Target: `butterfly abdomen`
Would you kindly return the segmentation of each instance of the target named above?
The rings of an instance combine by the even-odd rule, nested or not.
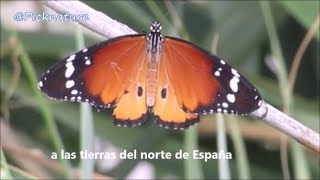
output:
[[[148,62],[147,78],[146,81],[146,98],[147,106],[150,107],[154,106],[155,102],[156,91],[158,76],[158,62],[152,61],[153,62]]]
[[[157,27],[157,25],[153,26],[150,26],[150,32],[147,37],[147,45],[146,49],[147,53],[147,62],[148,66],[147,67],[146,91],[146,102],[148,107],[152,107],[154,106],[156,102],[155,102],[157,90],[158,77],[159,71],[158,73],[159,66],[159,62],[161,58],[162,44],[164,40],[164,39],[160,32],[161,28],[160,23]]]

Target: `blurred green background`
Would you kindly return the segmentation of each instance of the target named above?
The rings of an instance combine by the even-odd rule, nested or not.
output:
[[[21,62],[23,58],[20,45],[24,46],[26,54],[30,59],[37,77],[48,68],[59,60],[76,51],[75,29],[76,23],[66,22],[34,22],[30,21],[18,22],[13,20],[14,12],[40,12],[47,11],[41,3],[28,1],[1,1],[1,141],[1,145],[8,163],[15,167],[35,176],[50,177],[61,177],[61,170],[54,170],[54,163],[49,160],[46,164],[39,154],[49,157],[53,148],[39,105],[34,88],[37,84],[32,84],[25,66]],[[272,70],[274,60],[266,59],[271,53],[270,42],[260,2],[256,1],[145,1],[84,1],[84,3],[97,10],[141,33],[148,30],[149,23],[156,20],[162,22],[164,35],[189,37],[190,41],[206,49],[212,50],[214,37],[219,37],[216,51],[218,56],[224,59],[254,84],[268,103],[280,109],[284,106],[276,75]],[[94,117],[95,137],[102,142],[95,142],[100,146],[113,147],[130,150],[135,149],[146,152],[167,151],[174,153],[183,148],[183,132],[166,130],[158,127],[150,119],[140,127],[132,128],[117,127],[112,124],[111,111],[97,113],[94,109]],[[244,143],[251,178],[272,179],[279,179],[283,178],[280,150],[280,132],[250,117],[235,117]],[[269,3],[280,42],[282,52],[287,70],[289,73],[294,55],[309,28],[319,14],[319,1],[273,1]],[[295,84],[291,115],[304,124],[319,132],[319,26],[317,32],[303,55]],[[66,150],[79,152],[79,135],[80,115],[78,103],[62,102],[48,99],[41,94],[45,98],[45,103],[54,119]],[[201,151],[216,152],[216,125],[214,116],[204,118],[200,124],[193,127],[198,129],[199,147]],[[184,178],[183,160],[171,160],[146,160],[153,167],[156,178]],[[96,173],[117,178],[126,177],[140,160],[125,160],[104,171],[103,164],[113,163],[107,160],[96,163]],[[233,159],[229,161],[232,178],[241,178],[236,158],[237,156],[232,130],[229,126],[229,121],[235,121],[234,117],[224,116],[227,128],[228,139],[228,150],[233,153]],[[305,177],[319,179],[319,156],[306,149],[300,154],[307,162],[308,167],[304,171]],[[205,178],[218,178],[218,164],[216,159],[208,162],[201,161],[202,169]],[[294,150],[288,145],[287,163],[291,178],[298,178]],[[85,30],[85,43],[87,46],[105,39]],[[176,22],[172,17],[172,13],[177,14],[183,25],[179,29]],[[69,161],[76,169],[79,164],[79,159]],[[24,176],[16,172],[15,177]],[[2,163],[0,169],[5,169]],[[102,148],[98,151],[106,151]]]

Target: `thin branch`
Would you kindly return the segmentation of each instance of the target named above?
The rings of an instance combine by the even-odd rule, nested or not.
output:
[[[66,12],[73,15],[84,14],[88,14],[89,20],[85,21],[79,21],[80,24],[89,29],[105,37],[110,38],[128,34],[136,34],[136,32],[128,27],[128,26],[121,23],[107,16],[101,12],[95,10],[83,3],[79,1],[41,1],[43,4],[57,12],[61,14],[65,13]]]
[[[118,22],[114,20],[100,12],[95,10],[84,4],[78,1],[42,1],[42,3],[54,10],[60,13],[67,12],[71,14],[87,13],[90,17],[89,21],[84,21],[78,22],[83,26],[97,33],[109,38],[127,34],[131,34],[136,33],[125,25]],[[316,132],[309,128],[275,108],[267,103],[264,102],[262,106],[257,110],[251,114],[253,116],[276,128],[302,144],[307,147],[320,154],[320,142],[319,133]]]
[[[251,115],[276,128],[285,134],[289,136],[305,146],[318,153],[319,155],[320,151],[320,134],[307,127],[291,117],[282,112],[265,102],[263,102],[262,106],[257,110],[251,113]]]

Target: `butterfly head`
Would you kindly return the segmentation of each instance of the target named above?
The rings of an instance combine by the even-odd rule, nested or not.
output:
[[[158,22],[152,22],[149,29],[150,29],[150,31],[146,38],[147,42],[148,40],[148,45],[147,49],[148,53],[151,49],[151,52],[156,53],[156,52],[160,52],[162,42],[164,41],[164,38],[162,34],[161,33],[162,27],[160,23]]]
[[[160,23],[158,22],[152,22],[150,26],[150,33],[161,33],[162,27]]]

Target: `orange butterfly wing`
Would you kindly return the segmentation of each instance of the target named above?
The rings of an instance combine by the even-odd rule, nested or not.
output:
[[[187,112],[202,114],[220,112],[232,114],[238,114],[245,115],[259,108],[262,102],[260,95],[254,86],[244,77],[224,61],[208,51],[186,41],[179,39],[170,37],[166,37],[164,45],[164,54],[163,58],[167,63],[167,69],[171,83],[173,86],[179,105]]]
[[[153,108],[154,120],[159,126],[168,128],[173,129],[183,129],[188,127],[200,121],[197,115],[187,113],[183,111],[178,102],[176,94],[176,90],[173,85],[168,73],[168,64],[170,59],[165,59],[166,57],[163,53],[159,66],[159,73],[156,94],[156,99],[155,104]]]
[[[183,43],[179,41],[168,38],[166,38],[164,45],[163,60],[166,61],[166,67],[168,74],[170,80],[172,84],[175,91],[176,97],[180,106],[184,109],[191,112],[195,112],[199,106],[209,106],[212,102],[212,100],[217,93],[219,88],[219,84],[216,79],[212,75],[212,63],[208,59],[204,53],[198,51],[198,50],[186,43]]]
[[[188,113],[196,110],[200,105],[205,106],[210,105],[211,101],[217,92],[218,84],[211,74],[211,63],[206,59],[204,54],[197,52],[190,48],[188,44],[184,44],[168,38],[164,39],[162,54],[160,62],[156,103],[153,109],[156,117],[156,122],[161,126],[172,128],[186,128],[198,122],[199,118],[197,114]],[[163,97],[161,92],[166,91],[166,98]],[[187,112],[183,110],[187,108]]]
[[[261,100],[257,91],[250,83],[235,70],[228,65],[222,60],[211,53],[186,41],[179,39],[170,37],[166,37],[163,43],[162,54],[159,69],[159,73],[156,103],[153,109],[156,117],[156,122],[161,126],[165,126],[171,128],[186,128],[198,121],[198,114],[205,114],[217,112],[221,112],[233,114],[244,114],[249,113],[258,108]],[[166,96],[162,96],[164,91]]]
[[[163,49],[159,69],[159,74],[156,103],[153,109],[156,117],[156,121],[160,126],[164,126],[170,128],[186,128],[198,122],[199,118],[197,114],[188,113],[196,110],[200,105],[205,106],[210,105],[211,101],[217,92],[218,84],[211,74],[211,68],[212,64],[205,58],[203,54],[190,48],[188,44],[181,43],[172,39],[166,38],[163,44]],[[166,92],[166,98],[163,97],[161,92],[164,88]],[[183,110],[187,108],[187,112]]]
[[[145,90],[146,65],[145,54],[145,35],[133,35],[123,36],[102,42],[82,50],[70,56],[53,66],[44,74],[39,82],[38,87],[47,95],[55,99],[83,102],[88,102],[99,109],[110,108],[116,106],[113,112],[114,119],[114,123],[118,125],[129,126],[140,125],[147,117],[147,111],[144,94]]]
[[[91,67],[86,69],[83,74],[84,79],[87,89],[86,89],[90,96],[94,96],[99,97],[104,106],[108,104],[116,104],[113,113],[116,125],[131,126],[140,125],[147,117],[147,111],[144,93],[145,91],[146,65],[145,52],[144,54],[145,44],[145,40],[144,36],[137,36],[135,37],[125,37],[112,42],[111,46],[107,45],[95,52],[93,57],[94,61]]]

